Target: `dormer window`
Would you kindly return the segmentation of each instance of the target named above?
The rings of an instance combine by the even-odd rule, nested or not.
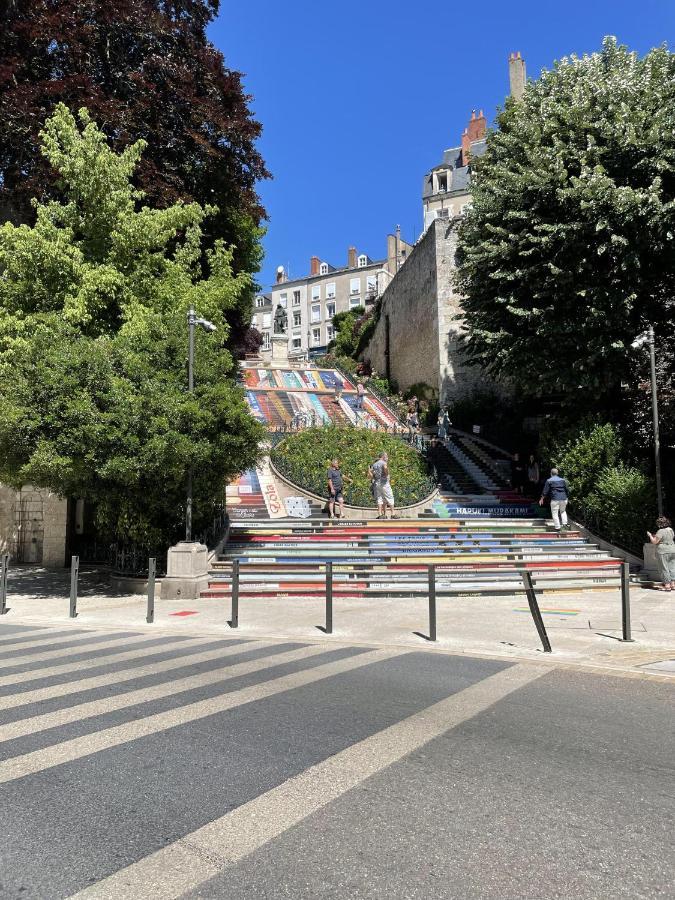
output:
[[[328,273],[328,265],[325,263],[321,263],[320,266],[320,274],[323,275],[327,275]]]
[[[358,266],[359,268],[367,266],[368,262],[367,256],[364,254],[358,256]]]

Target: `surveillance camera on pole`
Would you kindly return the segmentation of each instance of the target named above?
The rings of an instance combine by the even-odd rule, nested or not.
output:
[[[205,319],[201,318],[197,318],[194,323],[199,326],[204,330],[211,333],[217,331],[217,326],[211,322]]]

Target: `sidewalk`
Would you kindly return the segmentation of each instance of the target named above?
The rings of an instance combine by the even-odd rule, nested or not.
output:
[[[323,599],[241,599],[237,632],[229,628],[230,604],[219,599],[155,601],[155,623],[146,624],[146,596],[111,595],[106,573],[95,569],[82,569],[79,580],[77,620],[68,619],[70,573],[23,566],[9,569],[7,612],[0,623],[156,631],[196,635],[227,634],[253,639],[291,640],[408,647],[418,650],[439,651],[597,667],[625,672],[645,672],[639,667],[675,658],[675,595],[632,586],[631,596],[633,644],[621,642],[621,603],[618,589],[600,593],[543,593],[538,599],[554,653],[544,655],[524,594],[496,598],[468,597],[438,598],[437,643],[428,642],[428,605],[425,598],[361,600],[334,598],[334,630],[331,636],[322,632],[325,611]],[[675,663],[653,671],[660,677],[675,677]]]

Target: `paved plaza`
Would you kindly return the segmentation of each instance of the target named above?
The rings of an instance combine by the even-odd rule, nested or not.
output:
[[[344,641],[261,640],[247,635],[200,635],[157,628],[88,628],[75,621],[49,626],[11,623],[11,612],[0,626],[0,810],[3,826],[0,896],[10,898],[316,898],[605,898],[666,897],[674,881],[672,728],[673,684],[667,674],[632,674],[559,666],[549,658],[526,662],[399,647],[354,645]]]

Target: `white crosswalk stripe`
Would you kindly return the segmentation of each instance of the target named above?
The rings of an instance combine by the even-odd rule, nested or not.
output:
[[[101,675],[88,675],[86,668],[73,671],[73,681],[52,685],[24,693],[18,693],[0,698],[0,710],[18,707],[101,687],[106,685],[122,683],[149,675],[157,674],[192,665],[228,657],[232,655],[254,651],[270,645],[260,641],[244,641],[228,645],[224,643],[216,648],[197,653],[183,654],[171,659],[144,664],[144,657],[131,660],[134,664],[118,671],[108,672]],[[186,647],[185,641],[167,643],[160,648],[162,653],[177,651]],[[201,646],[192,643],[188,646]]]
[[[4,669],[26,664],[49,661],[80,653],[95,652],[113,648],[133,646],[150,640],[150,636],[146,634],[131,636],[122,636],[106,641],[100,641],[96,635],[92,634],[89,641],[85,640],[67,648],[59,648],[35,654],[25,654],[24,656],[10,657],[5,656],[0,663],[0,672]]]
[[[176,697],[179,701],[181,693],[220,682],[225,686],[226,681],[236,677],[262,671],[275,665],[310,658],[326,651],[323,647],[316,646],[273,653],[261,659],[244,662],[227,667],[226,659],[223,668],[194,675],[142,689],[129,691],[114,696],[74,705],[52,712],[23,719],[0,726],[0,742],[9,740],[128,707],[167,697]]]
[[[229,693],[152,715],[98,731],[0,762],[0,784],[30,775],[114,747],[249,703],[367,665],[372,662],[393,658],[403,651],[370,651],[346,658],[328,662],[300,672],[280,677]]]
[[[25,685],[30,682],[44,679],[52,676],[79,672],[105,665],[137,660],[141,664],[154,655],[158,655],[173,650],[204,645],[205,639],[186,640],[151,645],[129,650],[121,650],[117,647],[111,647],[108,653],[70,663],[52,665],[39,669],[33,669],[29,672],[15,673],[10,675],[0,676],[0,687],[18,684]],[[97,650],[102,648],[98,645]]]

